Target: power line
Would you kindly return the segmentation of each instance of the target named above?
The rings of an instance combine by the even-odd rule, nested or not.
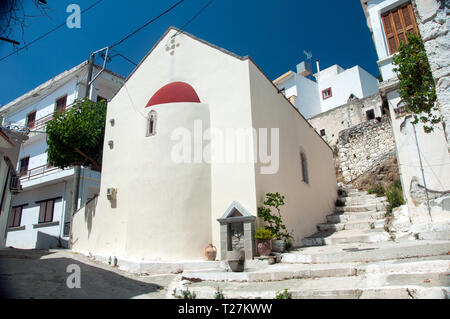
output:
[[[110,46],[111,49],[121,44],[128,39],[158,19],[168,13],[174,9],[186,0],[181,0],[174,5],[146,23],[133,32],[124,37],[123,39],[116,43]]]
[[[258,54],[264,44],[269,36],[271,32],[273,27],[275,24],[279,19],[289,0],[284,0],[284,2],[280,5],[280,9],[278,13],[272,21],[264,37],[258,46],[255,52],[255,55]]]
[[[122,43],[129,38],[156,20],[172,10],[177,6],[183,2],[184,0],[179,2],[167,10],[138,29],[134,32],[124,38],[120,41],[110,47],[111,48],[112,48]],[[207,9],[215,0],[211,0],[204,6],[190,19],[181,27],[181,31],[177,32],[173,37],[177,36],[178,34],[182,33],[183,29],[185,28],[191,23]],[[123,59],[132,64],[135,66],[139,65],[138,64],[129,58],[119,52],[115,49],[111,50],[117,54],[112,57],[119,56],[123,58]]]
[[[30,42],[24,45],[23,47],[19,48],[11,53],[1,58],[0,57],[0,62],[9,57],[27,48],[33,44],[49,35],[67,24],[64,22],[42,35]],[[81,11],[81,14],[88,12],[90,10],[95,7],[102,2],[103,2],[103,0],[99,0],[87,8]]]
[[[203,7],[187,22],[180,28],[182,30],[180,31],[179,31],[174,35],[171,37],[173,38],[182,33],[185,28],[191,23],[212,4],[215,0],[211,0]]]
[[[117,54],[111,57],[112,58],[116,57],[114,56],[119,56],[123,58],[125,60],[131,64],[134,64],[132,65],[136,66],[139,64],[133,61],[129,58],[117,51],[118,50],[113,49],[112,51],[113,51]]]

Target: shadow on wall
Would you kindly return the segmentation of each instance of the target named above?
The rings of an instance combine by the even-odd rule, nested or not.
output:
[[[50,249],[67,248],[68,246],[68,241],[63,239],[59,237],[53,236],[39,231],[37,234],[36,245],[35,244],[36,249],[41,250]]]
[[[32,250],[5,249],[0,251],[0,298],[19,299],[121,299],[127,299],[141,295],[160,292],[160,285],[130,279],[114,272],[84,264],[73,259],[52,257],[55,252]],[[81,272],[81,289],[69,289],[66,284],[68,276],[72,274],[67,272],[68,265],[79,265]]]
[[[88,238],[90,237],[92,226],[93,219],[95,216],[96,209],[99,197],[97,196],[93,198],[93,199],[86,203],[84,211],[85,215],[85,221],[87,226],[88,232]]]

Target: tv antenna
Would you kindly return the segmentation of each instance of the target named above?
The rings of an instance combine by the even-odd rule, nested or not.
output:
[[[304,53],[309,61],[311,63],[313,55],[312,52],[309,52],[305,50]]]

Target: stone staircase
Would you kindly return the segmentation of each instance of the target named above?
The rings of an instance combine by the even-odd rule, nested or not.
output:
[[[273,299],[277,293],[288,289],[293,299],[448,299],[450,292],[450,240],[412,240],[392,241],[385,229],[386,199],[355,190],[346,190],[347,196],[339,198],[335,212],[327,218],[327,223],[318,225],[318,233],[303,240],[304,247],[298,248],[282,255],[281,263],[269,266],[266,262],[255,260],[246,262],[246,271],[242,273],[233,273],[226,270],[217,272],[217,270],[184,272],[171,288],[180,290],[188,289],[195,292],[198,298],[212,298],[219,288],[227,298],[238,299]]]
[[[327,223],[317,225],[318,233],[303,239],[303,246],[308,247],[352,243],[373,243],[391,240],[390,236],[384,229],[386,225],[386,197],[376,197],[376,195],[370,195],[366,192],[360,192],[356,190],[351,189],[347,190],[340,190],[340,194],[345,196],[340,196],[337,201],[337,205],[333,214],[327,216]]]

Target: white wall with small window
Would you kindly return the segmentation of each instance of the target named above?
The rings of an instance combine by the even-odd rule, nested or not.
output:
[[[58,248],[59,244],[58,239],[63,240],[61,234],[61,225],[64,221],[66,202],[63,198],[65,197],[64,188],[61,189],[60,184],[55,184],[44,188],[40,188],[38,193],[34,192],[25,192],[16,196],[9,215],[8,231],[7,235],[6,246],[21,249],[30,249],[35,248],[39,249]],[[21,212],[20,221],[16,217],[16,223],[12,224],[14,212],[17,214]],[[22,208],[18,212],[18,208]],[[68,184],[67,187],[72,187]]]
[[[378,91],[378,80],[360,67],[356,66],[350,69],[345,70],[337,66],[328,68],[336,72],[330,73],[327,69],[321,72],[318,77],[318,82],[321,101],[321,113],[326,112],[336,107],[346,104],[349,98],[352,94],[358,98],[361,99],[377,93]],[[324,72],[326,76],[322,76]]]
[[[356,66],[346,70],[338,65],[334,65],[323,70],[319,74],[315,74],[315,81],[310,78],[291,72],[275,81],[275,85],[280,89],[280,94],[284,94],[288,98],[295,95],[295,105],[304,117],[309,119],[347,103],[349,98],[352,94],[360,99],[365,98],[378,93],[378,80],[369,73],[360,67]]]

